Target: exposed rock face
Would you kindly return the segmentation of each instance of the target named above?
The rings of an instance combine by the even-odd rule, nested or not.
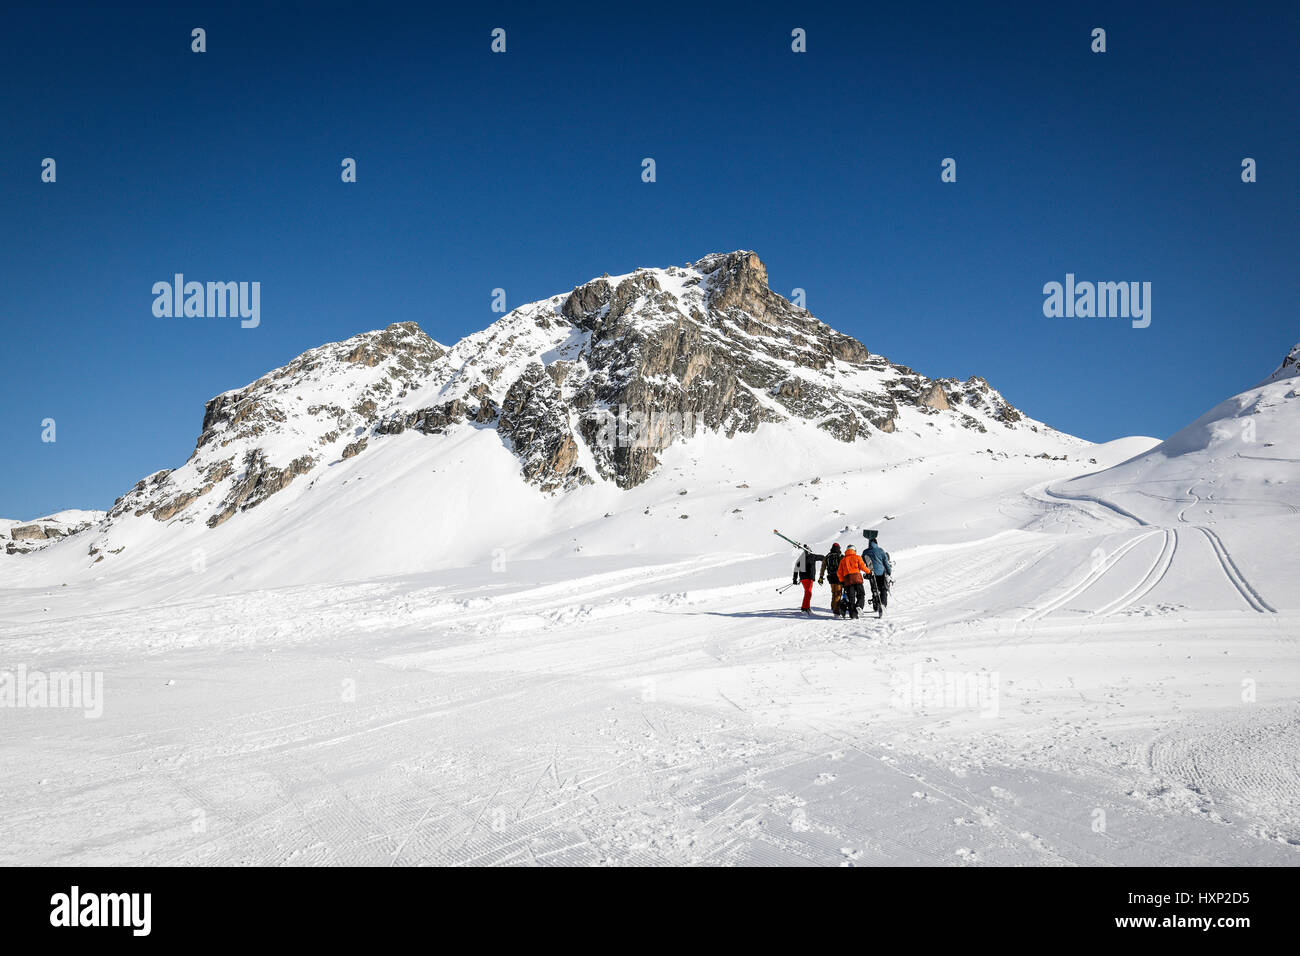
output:
[[[523,476],[544,491],[570,488],[592,480],[578,463],[579,447],[570,424],[569,414],[559,388],[539,362],[531,363],[507,391],[497,426],[499,433],[511,442],[514,450],[521,460]]]
[[[549,299],[523,306],[447,350],[409,321],[312,349],[245,387],[216,396],[206,404],[195,451],[183,466],[150,474],[113,505],[108,523],[140,518],[217,527],[325,467],[367,459],[386,443],[434,440],[459,428],[492,429],[519,460],[521,476],[542,491],[557,493],[602,480],[630,489],[653,474],[666,447],[703,429],[731,437],[777,421],[803,420],[846,443],[942,420],[979,431],[1021,427],[1022,416],[982,379],[931,379],[870,352],[861,342],[832,329],[770,289],[765,265],[754,252],[708,255],[693,265],[602,276]],[[106,540],[96,554],[113,553]]]
[[[410,428],[427,435],[439,435],[455,424],[465,422],[486,423],[496,419],[500,410],[490,401],[477,403],[455,400],[430,407],[395,413],[375,423],[374,432],[378,435],[390,435],[399,434]]]
[[[947,380],[953,389],[947,397],[955,404],[964,404],[972,409],[985,414],[997,422],[1008,425],[1013,425],[1024,420],[1024,415],[1008,403],[982,377],[972,376],[963,383]],[[977,424],[969,427],[978,427],[981,431],[986,430]]]
[[[105,516],[103,511],[65,511],[29,522],[9,521],[0,521],[0,554],[24,554],[41,549],[53,543],[80,533],[94,526]]]
[[[236,479],[220,506],[220,510],[207,519],[207,527],[215,527],[232,517],[236,512],[249,509],[264,501],[273,494],[283,489],[298,476],[307,473],[316,463],[316,459],[305,455],[295,459],[283,468],[271,466],[260,449],[248,452],[245,457],[243,470]]]
[[[60,537],[64,534],[59,530],[38,525],[29,525],[11,528],[10,537],[16,541],[21,540],[43,539],[51,537]]]
[[[936,382],[924,391],[920,398],[921,405],[934,410],[945,411],[950,410],[951,406],[941,385]]]

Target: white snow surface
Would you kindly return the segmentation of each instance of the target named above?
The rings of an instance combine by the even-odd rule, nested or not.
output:
[[[797,420],[731,439],[706,433],[669,448],[652,479],[627,492],[606,483],[548,496],[520,481],[517,462],[490,429],[460,428],[439,439],[404,432],[294,483],[256,509],[217,527],[133,521],[120,562],[88,563],[83,535],[0,565],[0,669],[103,674],[103,716],[67,707],[0,708],[0,864],[562,864],[1293,865],[1300,861],[1300,589],[1296,589],[1300,452],[1295,382],[1280,379],[1235,396],[1165,442],[1136,438],[1094,446],[1045,430],[983,435],[916,416],[895,433],[848,446]],[[896,586],[884,618],[831,619],[827,587],[816,587],[814,617],[797,612],[799,588],[783,591],[796,555],[773,528],[822,550],[874,528],[893,557]]]

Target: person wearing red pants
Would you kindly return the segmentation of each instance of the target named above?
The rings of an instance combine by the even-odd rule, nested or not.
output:
[[[813,585],[817,575],[817,562],[826,560],[823,555],[813,553],[805,547],[797,560],[794,568],[792,583],[803,583],[803,599],[801,610],[811,617],[811,600]]]

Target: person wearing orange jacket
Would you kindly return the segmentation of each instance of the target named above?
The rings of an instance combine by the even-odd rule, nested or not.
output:
[[[844,599],[851,619],[858,619],[858,611],[864,607],[865,601],[864,581],[871,572],[870,566],[865,563],[852,544],[845,549],[844,555],[838,564],[837,573],[844,592]]]

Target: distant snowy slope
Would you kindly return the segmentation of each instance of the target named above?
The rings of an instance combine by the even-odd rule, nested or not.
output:
[[[1108,470],[1062,482],[1051,489],[1059,495],[1098,500],[1117,507],[1139,519],[1156,525],[1234,518],[1264,518],[1300,514],[1300,387],[1295,360],[1300,351],[1297,345],[1280,368],[1262,383],[1219,403],[1195,421],[1149,451]]]
[[[1087,451],[1089,461],[1094,463],[1100,468],[1109,468],[1150,451],[1161,443],[1161,439],[1145,436],[1130,436],[1092,445]]]

